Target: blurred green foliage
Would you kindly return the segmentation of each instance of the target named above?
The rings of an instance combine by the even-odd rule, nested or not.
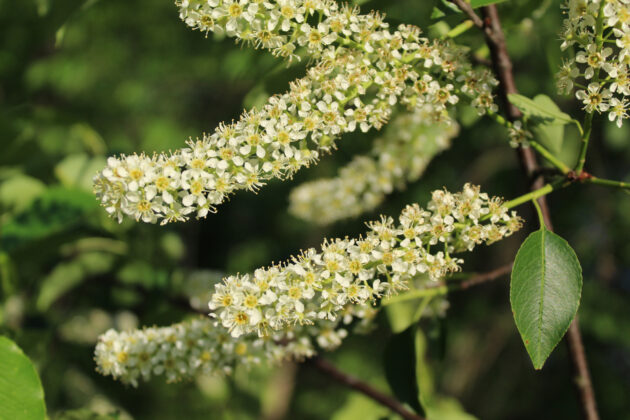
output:
[[[262,103],[268,94],[285,90],[289,82],[304,71],[304,64],[289,68],[264,52],[234,46],[232,41],[191,32],[178,20],[176,7],[171,2],[111,0],[0,0],[0,332],[15,340],[36,365],[43,382],[48,410],[52,419],[273,419],[274,413],[286,413],[286,418],[339,420],[393,418],[386,410],[360,395],[338,388],[306,365],[238,371],[232,378],[203,377],[192,383],[167,385],[157,380],[131,390],[95,372],[92,357],[95,336],[108,327],[124,328],[177,322],[188,315],[189,278],[210,289],[208,277],[194,275],[203,269],[240,273],[286,258],[301,248],[319,244],[324,236],[357,235],[373,214],[325,228],[312,227],[287,215],[287,192],[298,182],[332,174],[355,153],[366,150],[374,134],[347,136],[336,153],[287,182],[273,182],[258,194],[240,193],[206,220],[166,228],[128,222],[118,225],[99,208],[91,192],[91,177],[110,154],[158,151],[181,147],[185,139],[212,130],[221,121],[235,119],[243,108]],[[507,282],[503,282],[451,296],[451,306],[435,341],[443,343],[443,351],[427,351],[425,358],[446,411],[461,403],[465,411],[483,419],[577,418],[579,412],[567,354],[562,347],[552,355],[542,372],[533,372],[511,317]],[[556,230],[574,246],[584,267],[585,281],[580,316],[602,418],[630,419],[630,240],[630,195],[594,187],[573,187],[550,198]],[[425,202],[431,190],[444,186],[457,190],[466,181],[481,184],[487,192],[513,198],[526,188],[513,153],[506,145],[504,129],[461,110],[462,132],[453,149],[436,160],[422,180],[394,196],[378,211],[395,215],[407,202]],[[552,76],[561,59],[556,33],[562,18],[557,0],[509,0],[500,6],[519,89],[525,95],[549,94],[567,114],[580,115],[574,100],[556,97]],[[388,392],[382,361],[391,330],[384,316],[369,337],[354,336],[330,357],[338,366]],[[603,177],[628,180],[630,126],[619,129],[602,120],[596,120],[589,170]],[[460,15],[449,15],[437,26],[430,18],[433,2],[371,0],[358,2],[364,8],[386,12],[391,23],[415,23],[436,35],[459,23]],[[467,271],[490,270],[512,259],[524,235],[467,257]],[[567,125],[561,154],[568,165],[576,161],[577,130]],[[482,58],[489,54],[481,36],[472,29],[458,38]],[[536,228],[535,218],[524,208],[530,230]]]

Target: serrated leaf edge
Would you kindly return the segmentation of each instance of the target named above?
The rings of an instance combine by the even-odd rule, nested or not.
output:
[[[551,113],[541,108],[534,100],[523,95],[517,94],[508,94],[508,99],[511,104],[515,106],[525,114],[526,113],[523,109],[513,102],[512,98],[516,98],[523,99],[529,101],[531,106],[536,108],[540,113],[545,114],[551,116],[557,120],[562,122],[562,125],[570,124],[573,120],[569,115],[560,110],[555,113]],[[553,124],[552,122],[547,124]]]

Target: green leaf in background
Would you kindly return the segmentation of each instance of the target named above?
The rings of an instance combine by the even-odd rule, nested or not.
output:
[[[564,140],[564,133],[565,129],[564,124],[541,123],[539,124],[535,124],[532,128],[533,133],[540,143],[556,155],[561,153]]]
[[[437,0],[434,7],[433,7],[431,15],[431,19],[439,19],[448,15],[461,14],[461,10],[454,4],[447,0]]]
[[[46,409],[44,401],[44,394],[39,377],[32,363],[15,343],[8,338],[0,336],[0,419],[33,420],[43,420],[46,416]]]
[[[27,207],[30,202],[42,193],[46,188],[45,184],[39,180],[33,177],[19,173],[7,178],[3,179],[0,185],[0,211],[3,213],[8,210],[19,211]]]
[[[17,281],[16,278],[17,277],[14,266],[9,255],[7,253],[0,251],[0,302],[4,300],[14,292]]]
[[[58,163],[54,170],[57,177],[63,186],[71,188],[77,188],[91,192],[93,188],[93,176],[106,165],[106,159],[100,156],[96,157],[90,157],[86,154],[81,153],[68,156]]]
[[[517,254],[512,271],[510,291],[510,301],[516,324],[535,369],[541,369],[550,354],[566,332],[578,309],[581,294],[582,282],[581,267],[574,251],[564,239],[543,227],[530,235],[522,244]]]
[[[371,418],[378,419],[388,419],[389,410],[383,406],[375,402],[371,399],[359,393],[351,393],[341,407],[335,411],[334,415],[329,420],[363,420]]]
[[[418,305],[417,301],[405,301],[387,305],[384,308],[391,330],[395,333],[399,333],[402,332],[411,326],[415,322],[414,315],[417,309]]]
[[[470,0],[470,4],[473,9],[503,2],[507,0]]]
[[[110,414],[100,414],[84,408],[84,409],[69,410],[59,413],[53,417],[53,420],[118,420],[122,417],[116,413]]]
[[[514,105],[528,118],[536,118],[545,120],[550,123],[563,124],[568,124],[573,122],[571,116],[561,111],[553,101],[547,95],[537,95],[533,100],[522,95],[516,94],[509,94],[508,97],[510,102]]]
[[[418,325],[414,324],[402,332],[393,336],[385,350],[385,372],[387,380],[393,393],[399,400],[408,404],[421,415],[430,420],[475,420],[475,417],[467,413],[456,399],[438,393],[435,384],[435,376],[429,361],[429,354],[435,353],[435,340],[426,335]]]
[[[113,266],[114,258],[112,255],[102,252],[85,252],[70,261],[60,263],[43,279],[38,297],[36,303],[37,310],[46,311],[56,300],[81,283],[88,277],[106,272]]]
[[[46,190],[29,204],[23,211],[17,214],[2,226],[1,247],[9,253],[22,246],[37,240],[41,240],[45,237],[75,226],[85,220],[87,215],[99,209],[98,204],[91,193],[81,190],[54,187]]]
[[[413,325],[402,332],[394,335],[390,340],[385,349],[384,355],[385,359],[385,375],[392,391],[398,400],[407,404],[423,417],[425,414],[420,402],[420,393],[416,369],[416,341],[417,327]]]
[[[567,122],[564,118],[562,119],[557,119],[552,121],[544,120],[536,122],[533,128],[534,133],[541,143],[553,152],[557,154],[561,151],[564,138],[564,126]],[[545,95],[540,94],[534,97],[533,101],[541,107],[547,110],[550,110],[552,114],[557,115],[569,116],[562,112],[552,99]]]

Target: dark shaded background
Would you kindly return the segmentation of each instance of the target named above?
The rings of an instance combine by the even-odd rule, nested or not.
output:
[[[305,247],[318,245],[324,237],[360,234],[376,213],[321,229],[287,215],[287,195],[301,181],[332,175],[356,153],[367,150],[375,134],[346,136],[336,153],[287,182],[273,181],[257,194],[239,193],[206,220],[164,227],[124,222],[121,226],[108,219],[91,194],[91,177],[111,154],[179,148],[187,138],[212,130],[221,121],[236,119],[243,108],[262,102],[268,94],[286,90],[289,81],[303,73],[304,65],[288,69],[269,54],[235,46],[232,41],[190,31],[177,17],[177,8],[169,1],[0,0],[0,332],[14,338],[40,368],[49,414],[85,407],[104,413],[119,408],[135,419],[270,419],[288,403],[288,419],[386,419],[388,411],[341,388],[305,365],[237,372],[234,378],[203,378],[193,383],[166,385],[159,378],[134,390],[95,373],[92,358],[95,335],[106,326],[170,324],[188,315],[184,305],[173,304],[190,275],[206,268],[226,273],[243,272],[283,259]],[[453,294],[444,327],[445,351],[431,358],[440,392],[457,398],[468,412],[482,419],[572,419],[580,417],[564,342],[559,346],[540,373],[533,370],[510,314],[507,279],[465,292]],[[630,195],[593,186],[577,186],[549,197],[556,230],[577,249],[586,279],[579,313],[602,419],[630,419]],[[435,159],[423,179],[394,195],[377,212],[395,216],[407,202],[426,203],[431,190],[444,186],[456,192],[467,181],[482,185],[484,191],[509,198],[519,195],[527,188],[504,130],[485,119],[470,118],[464,111],[463,128],[452,149]],[[580,115],[574,100],[556,96],[552,77],[560,61],[558,35],[562,17],[558,1],[511,0],[500,6],[519,90],[527,96],[545,92],[576,117]],[[383,349],[390,333],[384,317],[370,336],[353,336],[335,353],[326,355],[342,368],[387,391],[382,365]],[[588,170],[604,178],[627,179],[630,154],[628,124],[619,130],[600,117],[595,124]],[[525,230],[515,237],[466,256],[465,271],[486,271],[510,261],[527,232],[538,227],[529,207],[519,209],[528,222]],[[376,9],[386,13],[391,23],[406,22],[429,28],[432,1],[375,0],[361,2],[363,10]],[[577,135],[568,128],[561,152],[568,164],[575,162]],[[459,39],[480,56],[488,55],[481,36],[472,30]],[[456,15],[446,20],[453,25],[461,18]]]

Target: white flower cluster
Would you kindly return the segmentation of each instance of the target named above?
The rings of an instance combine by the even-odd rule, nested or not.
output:
[[[364,322],[370,322],[377,312],[373,307],[348,307],[343,317],[336,321],[319,320],[315,325],[303,325],[288,331],[261,338],[252,335],[233,338],[213,320],[208,318],[193,319],[165,327],[153,327],[120,332],[112,329],[100,336],[95,351],[95,359],[98,371],[104,375],[109,375],[122,382],[137,386],[140,380],[148,380],[153,376],[164,376],[168,382],[173,382],[190,379],[202,374],[230,374],[237,365],[250,366],[262,363],[275,363],[288,359],[300,360],[315,355],[317,347],[326,350],[332,350],[339,346],[347,334],[346,325],[356,319],[360,319],[359,326]]]
[[[466,184],[462,192],[453,194],[443,190],[434,191],[426,211],[417,205],[406,206],[399,218],[399,225],[389,218],[367,224],[370,228],[365,238],[336,240],[324,243],[320,252],[310,249],[285,265],[256,270],[253,275],[229,276],[216,286],[209,305],[217,319],[197,318],[166,327],[154,327],[122,332],[111,329],[100,337],[94,353],[99,372],[135,386],[153,376],[165,376],[168,382],[189,379],[201,374],[230,374],[238,364],[246,366],[312,357],[319,349],[332,350],[338,347],[347,335],[350,323],[354,332],[368,328],[378,311],[374,304],[381,296],[388,296],[406,288],[411,280],[418,287],[430,287],[429,283],[459,269],[462,260],[451,255],[456,252],[471,250],[478,244],[495,242],[519,229],[522,221],[514,212],[510,214],[497,197],[490,198],[477,187]]]
[[[562,33],[562,50],[574,46],[578,52],[575,56],[564,63],[558,75],[558,85],[561,92],[569,93],[577,86],[576,97],[583,102],[584,108],[587,112],[608,113],[609,119],[621,127],[623,120],[628,118],[628,97],[630,93],[629,69],[630,57],[630,0],[569,0],[566,5],[567,13]],[[584,82],[578,83],[579,78]]]
[[[409,280],[424,272],[433,280],[441,279],[448,274],[459,270],[460,258],[454,257],[454,253],[472,249],[478,244],[495,242],[521,228],[521,220],[513,211],[510,215],[498,197],[490,198],[477,187],[466,184],[462,192],[453,194],[443,190],[434,191],[426,210],[416,204],[407,206],[401,214],[397,225],[391,217],[382,217],[380,221],[368,223],[370,229],[364,238],[324,241],[320,251],[310,248],[285,264],[256,270],[253,274],[229,276],[216,286],[209,307],[233,337],[255,332],[261,337],[294,325],[312,324],[323,319],[334,321],[348,305],[363,305],[374,302],[382,296],[388,296],[408,287]]]
[[[289,211],[296,217],[319,224],[327,224],[346,218],[355,217],[365,212],[372,210],[384,201],[386,194],[390,194],[395,189],[403,189],[408,182],[417,181],[433,157],[450,146],[451,140],[458,132],[457,123],[433,122],[430,117],[430,112],[426,106],[417,109],[410,113],[404,113],[394,119],[385,130],[383,137],[376,140],[369,156],[355,157],[348,165],[341,169],[337,177],[304,183],[291,191]]]
[[[522,121],[518,120],[512,123],[508,128],[508,136],[510,140],[509,145],[515,148],[520,146],[523,147],[529,147],[529,139],[533,138],[533,134],[528,130],[524,127]]]
[[[272,51],[278,56],[295,57],[300,47],[318,62],[305,77],[292,83],[288,92],[271,98],[262,109],[245,112],[237,122],[221,125],[211,134],[200,140],[188,142],[188,147],[168,154],[123,156],[109,158],[107,167],[95,177],[95,193],[108,212],[120,221],[126,215],[142,221],[167,223],[186,219],[192,214],[203,218],[234,191],[242,189],[256,190],[269,179],[286,177],[317,160],[322,152],[330,151],[341,134],[358,130],[367,131],[373,127],[380,129],[389,119],[393,106],[400,102],[411,109],[431,103],[434,121],[449,120],[447,107],[458,102],[463,93],[481,113],[496,108],[490,90],[496,82],[489,71],[473,71],[462,48],[444,41],[431,41],[421,36],[418,27],[402,25],[392,32],[379,14],[360,15],[357,8],[341,7],[331,0],[192,0],[179,2],[181,18],[190,26],[203,31],[218,31]]]

